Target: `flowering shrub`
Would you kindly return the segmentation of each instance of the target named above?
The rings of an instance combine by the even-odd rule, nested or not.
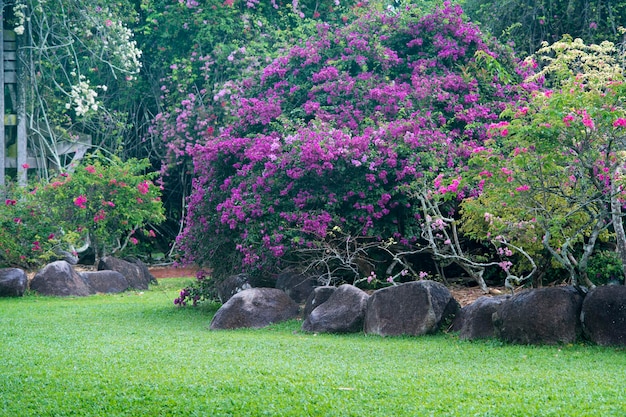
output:
[[[44,261],[60,249],[66,250],[87,243],[94,249],[97,261],[99,257],[125,249],[127,245],[137,245],[141,239],[149,239],[155,236],[152,226],[161,222],[164,218],[159,188],[150,181],[156,173],[144,173],[149,164],[147,160],[131,160],[124,162],[114,157],[107,159],[97,155],[87,159],[83,165],[77,166],[73,172],[61,174],[50,182],[41,183],[30,192],[8,198],[2,212],[2,222],[7,228],[2,233],[11,231],[11,235],[2,235],[5,264],[26,264]]]
[[[0,267],[19,267],[27,269],[38,265],[49,260],[62,245],[59,230],[53,219],[46,217],[37,204],[33,204],[31,200],[32,196],[23,187],[8,187],[5,191],[5,199],[0,205]]]
[[[493,140],[488,142],[488,147],[475,154],[474,162],[476,169],[473,173],[484,182],[483,194],[477,199],[464,201],[464,207],[469,216],[473,216],[473,232],[479,231],[480,216],[484,216],[482,232],[476,234],[484,238],[491,234],[504,236],[539,255],[538,245],[569,274],[574,285],[594,286],[587,272],[588,264],[599,241],[614,241],[622,261],[626,260],[626,238],[622,221],[622,208],[626,201],[624,190],[624,172],[626,162],[623,145],[626,138],[626,118],[624,68],[614,45],[607,42],[597,45],[585,45],[582,41],[565,38],[541,49],[535,58],[540,67],[534,78],[542,77],[553,90],[537,91],[529,102],[513,106],[502,115],[510,120],[493,125]]]
[[[235,84],[219,99],[235,120],[221,131],[209,130],[202,120],[187,118],[194,123],[183,131],[194,132],[204,143],[185,149],[193,156],[196,175],[185,230],[179,238],[185,260],[210,265],[218,277],[243,269],[251,273],[261,267],[272,270],[280,260],[292,259],[298,249],[314,247],[336,225],[349,236],[364,236],[383,241],[390,238],[405,246],[420,241],[423,214],[413,191],[431,189],[453,210],[457,200],[474,192],[458,180],[473,149],[487,140],[486,124],[495,121],[508,103],[519,98],[518,71],[527,71],[503,48],[486,42],[477,27],[464,21],[460,7],[448,3],[424,16],[411,6],[393,13],[366,11],[355,23],[343,26],[319,25],[317,35],[299,43],[253,76]],[[194,103],[188,110],[192,114],[202,104]]]

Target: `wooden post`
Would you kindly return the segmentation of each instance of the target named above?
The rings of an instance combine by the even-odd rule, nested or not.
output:
[[[28,158],[27,154],[26,103],[26,90],[27,72],[25,68],[26,63],[25,54],[26,49],[25,46],[27,38],[26,33],[16,38],[16,65],[17,101],[16,105],[17,121],[17,130],[16,134],[17,148],[17,180],[19,186],[27,186],[27,179],[28,167],[27,162]]]
[[[0,45],[2,46],[0,60],[0,120],[0,187],[5,186],[5,161],[6,153],[5,130],[5,103],[4,96],[5,86],[4,63],[4,36],[3,32],[4,28],[4,0],[0,0]]]

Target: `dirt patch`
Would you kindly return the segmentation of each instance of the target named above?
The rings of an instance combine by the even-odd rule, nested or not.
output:
[[[463,307],[472,303],[478,298],[482,296],[488,296],[490,297],[505,294],[505,287],[490,287],[490,293],[486,294],[478,287],[472,287],[450,286],[449,289],[454,298],[458,301],[462,308]]]
[[[198,269],[193,267],[177,267],[167,266],[165,267],[149,267],[150,272],[156,279],[171,278],[190,277],[195,278],[197,273]]]

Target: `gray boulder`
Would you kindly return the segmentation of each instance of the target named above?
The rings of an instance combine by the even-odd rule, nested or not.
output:
[[[459,304],[452,296],[450,292],[443,284],[428,280],[407,283],[378,290],[369,298],[365,318],[365,333],[386,336],[409,335],[415,336],[433,333],[439,330],[444,321],[451,318],[460,308]]]
[[[90,271],[81,273],[84,280],[90,289],[92,294],[99,293],[120,293],[130,289],[129,284],[126,278],[120,272],[109,270],[104,270],[102,271]]]
[[[314,289],[309,296],[306,301],[303,313],[304,320],[306,320],[312,311],[319,306],[328,300],[332,294],[336,291],[337,287],[327,286],[322,286]]]
[[[148,284],[158,285],[158,282],[156,278],[150,271],[148,267],[144,262],[137,258],[133,257],[127,257],[123,260],[125,260],[129,262],[138,266],[141,270],[145,279],[148,280]]]
[[[366,308],[367,304],[368,294],[353,285],[345,284],[337,288],[327,300],[313,309],[303,323],[302,330],[308,332],[331,333],[340,333],[357,332],[362,331]]]
[[[276,282],[276,288],[283,290],[297,303],[301,303],[305,302],[313,291],[317,286],[317,279],[313,277],[304,275],[293,271],[287,271],[278,275]]]
[[[26,273],[22,269],[16,268],[7,268],[3,269],[0,269],[0,297],[22,297],[28,285],[28,279]]]
[[[240,292],[254,287],[252,280],[248,274],[242,273],[243,274],[233,275],[226,278],[221,282],[217,285],[217,289],[218,297],[221,302],[225,304],[232,297],[236,294]]]
[[[476,339],[493,338],[495,335],[492,318],[493,314],[499,307],[510,296],[499,296],[495,297],[483,296],[477,299],[472,303],[462,308],[455,317],[452,323],[451,331],[458,332],[461,339],[465,339],[472,340]]]
[[[493,315],[494,328],[496,337],[506,342],[522,344],[548,344],[571,343],[575,342],[581,334],[580,314],[583,300],[583,296],[573,287],[548,287],[523,291],[504,301]]]
[[[107,270],[117,271],[125,277],[130,287],[139,290],[147,290],[151,281],[154,277],[151,278],[151,274],[146,274],[147,267],[145,271],[138,265],[121,259],[109,256],[105,256],[98,262],[97,269],[98,271]]]
[[[222,305],[213,318],[210,325],[211,330],[243,328],[259,328],[264,327],[270,324],[285,321],[296,317],[298,313],[298,305],[283,291],[272,288],[251,288],[240,292],[231,297],[226,303]]]
[[[65,261],[56,261],[47,265],[36,273],[30,284],[31,289],[43,295],[64,296],[88,296],[91,292],[90,288],[79,273],[75,271],[69,263]]]
[[[608,285],[593,288],[586,296],[582,305],[581,320],[585,337],[596,344],[606,346],[622,346],[626,345],[626,286],[620,285]]]

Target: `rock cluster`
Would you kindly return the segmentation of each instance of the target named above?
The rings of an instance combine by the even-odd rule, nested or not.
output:
[[[140,290],[148,289],[148,283],[156,283],[156,279],[151,275],[146,265],[137,260],[132,262],[110,257],[106,257],[101,260],[98,266],[98,271],[78,272],[69,262],[62,260],[51,262],[38,271],[29,283],[26,273],[22,270],[15,268],[0,269],[0,297],[15,296],[22,296],[28,288],[43,295],[56,296],[85,296],[97,293],[119,293],[133,288]]]
[[[561,344],[574,343],[583,337],[600,345],[626,345],[626,286],[608,286],[595,288],[586,295],[571,287],[549,287],[522,291],[513,296],[484,296],[462,308],[444,285],[434,281],[422,280],[388,287],[369,294],[354,286],[345,284],[338,287],[323,286],[311,289],[302,312],[302,331],[317,333],[339,333],[360,332],[383,336],[415,336],[434,333],[446,328],[457,333],[461,339],[497,338],[507,343],[528,344]],[[293,318],[297,315],[292,302],[300,302],[302,296],[298,295],[296,299],[285,303],[288,293],[279,289],[260,291],[245,281],[247,290],[242,288],[218,311],[211,324],[211,329],[225,329],[241,327],[258,327]],[[266,297],[277,297],[276,301],[269,301]],[[239,276],[237,282],[243,282]]]
[[[369,294],[352,285],[315,287],[310,277],[289,273],[276,278],[277,288],[259,288],[245,275],[234,276],[222,283],[219,291],[224,303],[212,319],[210,329],[256,328],[295,318],[299,315],[299,304],[304,302],[302,331],[318,333],[339,333],[360,332],[382,336],[419,335],[434,333],[446,328],[458,333],[461,339],[497,338],[507,343],[530,344],[568,344],[584,338],[599,345],[612,346],[626,346],[626,286],[610,285],[595,288],[585,294],[572,287],[551,287],[526,290],[511,296],[481,297],[462,309],[445,286],[437,282],[425,280],[396,285],[381,289]],[[15,268],[0,269],[0,297],[21,297],[28,288],[43,295],[60,296],[85,296],[97,293],[117,293],[132,289],[148,289],[148,285],[156,281],[144,264],[136,260],[129,261],[108,257],[101,260],[95,272],[79,272],[65,260],[52,262],[37,272],[30,282],[23,270]]]

